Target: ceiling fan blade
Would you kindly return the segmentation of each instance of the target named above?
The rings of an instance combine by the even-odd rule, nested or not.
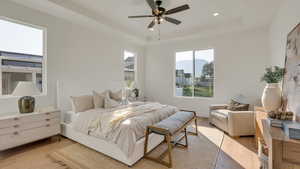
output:
[[[173,18],[168,17],[164,17],[165,20],[169,22],[177,25],[181,24],[181,21],[178,20]]]
[[[151,17],[155,17],[152,15],[140,15],[138,16],[128,16],[128,18],[140,18]]]
[[[157,8],[155,3],[154,0],[146,0],[148,4],[151,8],[152,10],[156,10],[156,8]]]
[[[154,27],[155,25],[155,20],[154,20],[148,25],[148,29],[150,29]]]
[[[185,10],[190,9],[189,5],[185,4],[185,5],[180,6],[176,8],[171,9],[165,12],[165,15],[168,15],[180,12]]]

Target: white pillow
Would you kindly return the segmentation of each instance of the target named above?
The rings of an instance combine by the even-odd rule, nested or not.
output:
[[[93,99],[95,108],[104,108],[104,100],[107,96],[108,98],[109,92],[110,91],[105,91],[101,93],[99,93],[95,91],[93,91]]]
[[[119,106],[120,104],[120,102],[115,101],[117,100],[112,99],[109,97],[105,97],[104,102],[104,108],[107,109],[113,108]]]
[[[71,96],[70,99],[71,97],[72,110],[77,113],[79,112],[83,112],[94,108],[93,97],[92,95],[85,95],[83,96]]]
[[[116,101],[119,101],[119,103],[122,99],[122,90],[118,90],[120,91],[114,92],[110,91],[109,94],[110,98]]]

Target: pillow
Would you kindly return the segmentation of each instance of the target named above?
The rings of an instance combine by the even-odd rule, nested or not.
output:
[[[231,100],[231,102],[228,107],[228,110],[235,111],[248,111],[249,109],[249,104],[245,104],[237,102],[233,100]]]
[[[118,90],[120,91],[114,92],[110,91],[109,94],[110,98],[114,100],[119,102],[122,101],[122,90]]]
[[[94,108],[93,97],[92,95],[86,95],[82,96],[73,96],[69,97],[71,98],[72,109],[75,113],[87,111],[87,110],[92,109]]]
[[[101,93],[99,93],[95,91],[93,91],[93,100],[95,108],[104,108],[104,99],[108,96],[109,92],[107,91],[105,91]]]
[[[104,100],[104,108],[107,109],[113,108],[118,106],[121,104],[115,100],[110,98],[111,97],[105,97]]]

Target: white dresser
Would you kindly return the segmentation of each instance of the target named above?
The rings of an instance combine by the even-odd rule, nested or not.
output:
[[[0,151],[1,151],[21,145],[42,139],[56,135],[57,135],[61,132],[60,125],[60,111],[51,111],[40,113],[21,114],[19,113],[8,113],[0,114]]]

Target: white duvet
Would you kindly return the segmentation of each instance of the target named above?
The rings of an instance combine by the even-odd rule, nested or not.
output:
[[[152,125],[159,122],[177,112],[179,110],[173,106],[164,105],[157,103],[151,103],[137,102],[124,106],[120,106],[116,108],[110,109],[95,109],[88,111],[80,113],[73,126],[75,130],[101,139],[104,139],[115,144],[129,157],[134,151],[135,143],[145,135],[145,131],[147,126]]]

